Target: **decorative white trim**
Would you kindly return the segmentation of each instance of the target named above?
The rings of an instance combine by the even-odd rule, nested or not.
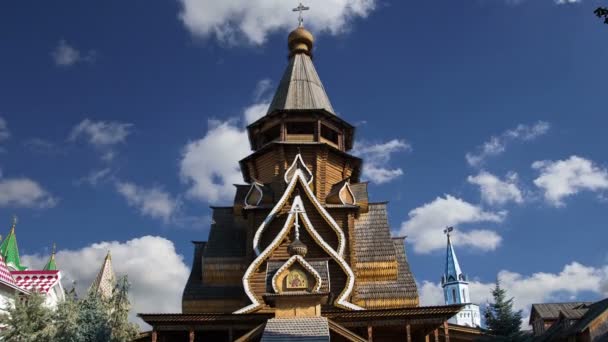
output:
[[[339,296],[336,302],[336,305],[355,310],[362,310],[364,309],[347,301],[348,297],[353,290],[355,277],[353,271],[343,258],[325,242],[315,229],[305,213],[301,216],[304,220],[304,225],[307,230],[312,236],[315,241],[338,263],[347,275],[347,285]]]
[[[338,244],[337,251],[340,256],[344,256],[345,244],[345,237],[344,233],[340,227],[317,199],[310,188],[306,183],[302,170],[298,169],[295,173],[281,198],[265,219],[257,229],[253,239],[253,248],[257,255],[260,255],[259,244],[261,237],[267,226],[274,218],[284,205],[293,190],[294,189],[298,179],[301,180],[307,196],[337,235],[338,237]],[[295,205],[295,202],[291,205]]]
[[[294,159],[294,160],[291,165],[286,171],[284,175],[284,179],[286,183],[290,183],[291,179],[288,179],[289,175],[292,170],[294,170],[294,176],[291,178],[295,177],[295,171],[297,170],[301,170],[301,169],[298,164],[301,164],[308,174],[308,178],[310,178],[305,182],[309,185],[313,180],[314,176],[313,174],[308,168],[304,162],[302,158],[300,153],[298,153]]]
[[[354,274],[352,270],[342,257],[344,252],[345,244],[345,239],[344,234],[340,228],[330,215],[320,204],[307,184],[302,170],[297,169],[282,197],[257,230],[253,240],[253,245],[254,249],[258,255],[254,261],[250,264],[243,277],[243,286],[247,295],[253,303],[234,312],[235,314],[246,313],[253,311],[261,305],[250,289],[249,280],[251,275],[259,265],[264,260],[278,247],[289,231],[291,226],[295,219],[296,212],[290,211],[283,227],[266,249],[260,253],[259,250],[259,241],[264,230],[268,223],[270,223],[284,204],[291,192],[294,188],[298,180],[302,183],[306,193],[315,206],[338,235],[338,251],[335,250],[325,242],[314,228],[305,211],[299,213],[304,221],[304,226],[314,239],[340,266],[347,275],[347,285],[339,296],[335,303],[336,306],[354,310],[363,310],[363,308],[348,302],[347,299],[354,287]],[[294,198],[292,207],[303,207],[302,199],[299,195]]]
[[[275,293],[279,293],[279,289],[277,283],[278,276],[290,267],[297,261],[297,262],[314,276],[316,280],[316,284],[312,291],[314,293],[319,292],[322,284],[322,280],[319,274],[304,258],[299,255],[294,255],[289,259],[278,269],[273,277],[271,282],[273,289]]]
[[[338,196],[342,204],[354,204],[356,203],[356,199],[354,194],[351,189],[349,183],[349,181],[346,181],[338,193]],[[353,203],[346,203],[346,202],[342,196],[342,190],[345,188],[350,193],[353,199]]]
[[[257,202],[254,206],[258,206],[261,202],[263,198],[263,191],[262,189],[263,185],[255,181],[251,184],[251,185],[249,190],[245,197],[244,204],[247,208],[247,206],[252,206],[248,202],[249,197],[254,189],[258,192],[260,196],[258,201]]]

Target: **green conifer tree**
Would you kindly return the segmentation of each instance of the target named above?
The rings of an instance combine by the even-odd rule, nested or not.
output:
[[[86,297],[79,302],[79,311],[78,323],[81,328],[81,342],[90,342],[109,341],[110,339],[111,331],[109,321],[109,316],[108,303],[94,293],[89,293]]]
[[[55,312],[54,317],[56,328],[56,333],[53,341],[60,342],[79,342],[83,340],[83,335],[82,337],[83,330],[80,325],[81,306],[75,295],[75,290],[73,289],[69,292],[66,291],[65,300],[59,303]]]
[[[44,295],[34,292],[25,298],[18,295],[14,297],[14,304],[8,302],[6,313],[0,316],[0,325],[4,326],[0,333],[0,340],[15,342],[44,342],[53,341],[55,333],[55,326],[53,323],[53,313],[51,309],[44,305]]]
[[[502,289],[498,280],[492,293],[494,299],[494,303],[489,303],[486,308],[485,313],[486,324],[491,333],[496,338],[493,340],[514,341],[518,341],[523,339],[520,328],[522,317],[522,311],[513,312],[513,298],[506,300],[506,290]]]
[[[128,321],[128,316],[130,309],[130,302],[128,298],[128,294],[130,286],[127,276],[125,274],[117,283],[113,291],[110,303],[110,318],[109,322],[111,329],[111,342],[128,342],[138,335],[138,326]]]

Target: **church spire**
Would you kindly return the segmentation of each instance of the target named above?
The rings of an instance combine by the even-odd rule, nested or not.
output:
[[[334,115],[335,113],[315,68],[311,58],[313,50],[314,38],[311,32],[303,27],[302,11],[310,9],[301,5],[293,10],[300,12],[299,21],[299,26],[289,34],[288,38],[289,58],[289,63],[280,82],[277,90],[267,112],[269,114],[279,110],[304,110],[309,109],[324,110]]]
[[[446,263],[444,276],[445,282],[449,282],[461,280],[465,280],[465,277],[462,272],[459,263],[453,246],[451,240],[451,232],[453,231],[454,227],[447,227],[444,231],[447,237]]]
[[[90,293],[98,294],[103,298],[110,298],[115,285],[115,281],[116,277],[113,270],[112,266],[111,257],[110,251],[108,251],[101,268],[96,278],[92,284],[89,290]]]
[[[446,261],[445,270],[441,280],[441,284],[444,292],[444,296],[445,304],[449,305],[456,304],[465,304],[460,312],[449,320],[450,323],[475,327],[481,325],[481,318],[479,306],[471,303],[471,299],[469,291],[469,284],[466,277],[462,272],[451,239],[451,234],[455,228],[447,227],[444,231],[447,238]]]
[[[50,257],[43,270],[48,271],[53,270],[58,270],[55,259],[56,249],[56,245],[57,244],[53,243],[52,252]]]
[[[27,267],[21,265],[15,230],[17,222],[17,218],[18,217],[14,216],[9,234],[6,237],[0,246],[0,253],[9,267],[15,270],[21,271],[27,269]]]

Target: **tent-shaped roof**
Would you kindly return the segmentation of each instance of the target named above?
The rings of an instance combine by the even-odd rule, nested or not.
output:
[[[44,267],[43,270],[47,271],[52,270],[58,270],[55,259],[56,250],[55,252],[56,247],[54,244],[53,247],[52,253],[48,261]]]
[[[4,240],[0,246],[0,253],[7,265],[15,270],[22,271],[27,269],[27,267],[21,265],[19,253],[16,236],[15,232],[16,220],[14,220],[11,228],[9,233]]]
[[[330,113],[335,114],[332,106],[314,66],[310,56],[312,49],[313,39],[312,34],[300,26],[290,34],[289,40],[291,52],[289,62],[277,89],[273,99],[268,110],[268,114],[278,110],[288,110],[293,109],[297,110],[308,109],[323,109]]]
[[[116,278],[112,267],[111,256],[110,252],[108,252],[105,258],[101,268],[96,278],[88,291],[98,294],[103,298],[107,298],[111,297],[114,287]]]

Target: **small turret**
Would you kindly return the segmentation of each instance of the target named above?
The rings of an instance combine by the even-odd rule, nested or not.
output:
[[[9,234],[6,237],[0,246],[0,253],[4,259],[8,267],[13,270],[20,271],[27,270],[27,267],[21,265],[15,230],[17,222],[17,218],[18,217],[14,216]]]
[[[48,261],[44,267],[43,270],[47,271],[52,270],[58,270],[55,259],[56,250],[56,246],[57,245],[53,244],[52,251],[51,255]]]
[[[462,271],[455,252],[451,239],[451,234],[454,229],[453,227],[447,227],[444,231],[447,237],[446,262],[444,273],[441,278],[441,283],[444,293],[445,304],[449,305],[456,304],[466,304],[464,308],[456,315],[449,320],[449,322],[459,325],[473,326],[473,327],[481,325],[479,305],[471,304],[471,300],[469,292],[469,284],[466,276]]]

